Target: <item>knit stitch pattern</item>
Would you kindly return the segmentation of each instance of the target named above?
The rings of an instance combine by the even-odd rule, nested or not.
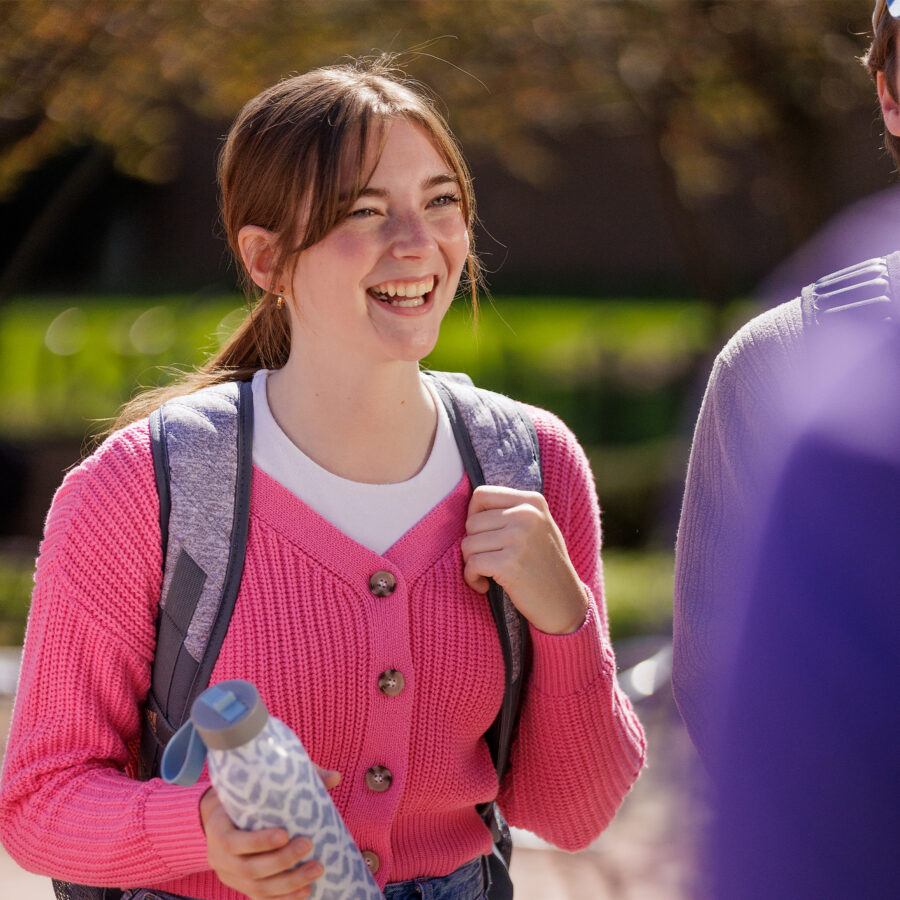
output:
[[[297,732],[314,761],[343,775],[334,799],[359,847],[379,854],[378,883],[445,874],[490,849],[492,841],[474,806],[498,796],[496,776],[483,735],[499,710],[503,691],[503,660],[487,600],[464,583],[460,548],[471,490],[467,479],[381,556],[354,542],[259,469],[254,471],[246,565],[234,613],[210,682],[242,677],[256,684],[270,712]],[[111,436],[95,454],[68,475],[57,493],[46,524],[0,798],[0,836],[11,855],[30,871],[85,884],[153,887],[204,900],[237,900],[209,869],[197,804],[209,781],[187,788],[133,780],[142,702],[149,686],[161,576],[159,512],[145,420]],[[586,846],[605,828],[640,771],[645,751],[643,732],[628,701],[618,689],[603,597],[598,506],[586,457],[567,428],[552,415],[532,408],[542,452],[546,498],[592,603],[585,624],[575,634],[550,637],[532,628],[533,658],[510,768],[498,792],[506,819],[570,850]],[[370,575],[383,568],[393,573],[398,585],[389,597],[377,598],[368,589]],[[378,676],[390,668],[404,673],[405,689],[392,698],[378,690]],[[378,794],[366,787],[366,770],[377,765],[390,769],[391,788]]]
[[[723,601],[733,595],[727,586],[734,573],[734,564],[754,535],[747,511],[755,506],[764,487],[758,473],[768,471],[770,454],[781,442],[773,430],[784,420],[785,388],[795,382],[804,332],[801,299],[797,298],[763,313],[737,331],[715,359],[695,428],[676,545],[674,616],[673,688],[678,705],[696,747],[707,760],[711,755],[711,722],[715,719],[712,696],[719,680],[719,661],[726,656],[723,625],[732,614]]]

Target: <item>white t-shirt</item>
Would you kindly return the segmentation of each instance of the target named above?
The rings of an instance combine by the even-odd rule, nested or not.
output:
[[[437,429],[432,449],[423,469],[407,481],[390,484],[373,484],[356,482],[338,476],[324,469],[302,452],[285,434],[272,415],[268,402],[266,389],[268,369],[255,372],[252,383],[254,410],[253,463],[322,516],[354,540],[381,555],[453,490],[462,478],[463,466],[447,413],[439,399],[434,397],[438,413]]]

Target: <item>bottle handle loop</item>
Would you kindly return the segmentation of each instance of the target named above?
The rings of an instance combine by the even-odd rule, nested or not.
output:
[[[193,785],[199,778],[204,767],[207,754],[207,747],[189,718],[178,730],[167,744],[161,760],[160,774],[167,783],[185,786]]]

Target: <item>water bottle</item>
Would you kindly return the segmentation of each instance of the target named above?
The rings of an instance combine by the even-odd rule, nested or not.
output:
[[[255,687],[245,680],[230,680],[206,689],[193,704],[190,718],[168,743],[161,764],[161,775],[168,783],[193,784],[201,773],[207,753],[210,779],[230,818],[239,829],[254,830],[271,827],[284,828],[292,838],[302,834],[313,842],[310,857],[319,860],[325,873],[310,885],[313,897],[323,900],[382,900],[382,894],[299,738],[282,721],[270,716]]]

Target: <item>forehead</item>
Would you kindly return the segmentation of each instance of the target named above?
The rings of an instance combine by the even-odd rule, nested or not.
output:
[[[355,185],[362,189],[371,182],[384,178],[402,179],[406,176],[418,180],[423,174],[432,175],[445,173],[456,177],[457,173],[453,162],[444,156],[435,138],[422,125],[404,118],[395,117],[374,124],[367,135],[364,154],[360,160],[359,138],[355,139],[353,147],[348,149],[342,173],[342,187],[344,192],[352,192]]]

